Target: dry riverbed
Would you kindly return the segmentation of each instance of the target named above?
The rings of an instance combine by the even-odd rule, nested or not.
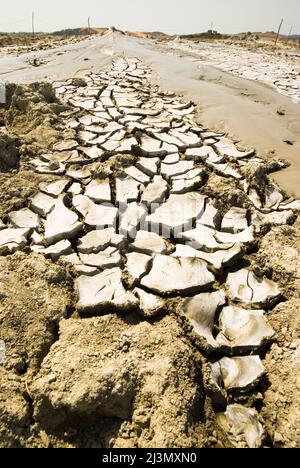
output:
[[[87,72],[80,78],[27,85],[9,85],[6,105],[1,109],[0,152],[0,180],[2,187],[0,198],[0,335],[2,354],[0,393],[0,446],[5,447],[291,447],[299,445],[299,333],[299,299],[300,247],[298,214],[300,203],[273,182],[270,175],[285,168],[285,161],[261,158],[253,149],[238,147],[220,131],[205,128],[197,116],[195,104],[157,87],[151,68],[138,58],[130,56],[114,60],[111,67],[99,72]]]

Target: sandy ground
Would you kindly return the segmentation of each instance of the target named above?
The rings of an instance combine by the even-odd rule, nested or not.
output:
[[[275,180],[292,195],[300,196],[299,180],[300,174],[300,160],[299,156],[300,144],[300,104],[295,103],[288,97],[279,94],[272,88],[265,84],[238,77],[209,65],[199,63],[195,58],[170,55],[160,46],[149,40],[126,37],[118,33],[114,33],[73,44],[45,52],[26,54],[19,57],[0,58],[0,77],[3,81],[28,82],[43,80],[63,79],[72,76],[81,76],[88,70],[99,70],[108,65],[114,56],[122,54],[139,57],[149,64],[156,73],[162,87],[180,94],[198,104],[199,118],[202,124],[209,128],[224,131],[231,137],[241,142],[242,146],[253,148],[264,157],[276,157],[288,160],[292,165],[275,176]],[[36,69],[26,62],[35,57],[48,62]],[[286,141],[293,142],[290,146]]]

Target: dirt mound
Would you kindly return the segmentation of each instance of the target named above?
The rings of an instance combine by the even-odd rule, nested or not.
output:
[[[18,167],[19,161],[19,150],[20,142],[18,138],[7,134],[0,131],[0,171],[2,172],[10,170]]]
[[[0,410],[0,447],[11,447],[22,446],[29,433],[29,426],[31,411],[30,396],[28,392],[27,382],[37,370],[52,344],[57,338],[57,324],[61,318],[66,317],[70,300],[70,294],[69,290],[70,280],[66,271],[40,256],[33,254],[29,256],[22,253],[18,253],[10,257],[0,257],[1,278],[0,285],[0,338],[5,344],[5,363],[0,369]]]
[[[49,349],[56,336],[56,325],[60,319],[66,315],[69,302],[69,292],[68,288],[70,281],[67,271],[38,255],[32,254],[28,256],[22,253],[7,257],[0,257],[1,280],[0,285],[0,309],[1,325],[0,338],[6,342],[6,362],[5,367],[20,373],[29,368],[33,370],[37,368]]]
[[[4,116],[4,123],[8,132],[11,131],[31,142],[36,142],[42,147],[46,147],[58,138],[58,131],[55,127],[59,122],[59,114],[67,109],[59,103],[50,83],[35,83],[28,85],[7,84],[7,109]]]
[[[274,279],[282,283],[284,296],[288,297],[288,301],[278,305],[268,317],[270,323],[276,332],[277,340],[266,357],[265,364],[270,385],[265,394],[262,412],[267,428],[277,447],[299,447],[300,441],[300,406],[299,402],[300,382],[300,318],[299,314],[300,306],[299,294],[300,284],[300,219],[293,226],[273,228],[262,241],[257,257],[257,261],[262,270],[268,268]]]
[[[29,85],[20,85],[9,83],[6,87],[6,94],[7,100],[5,106],[1,105],[0,112],[0,183],[2,189],[0,195],[0,218],[4,217],[6,212],[12,209],[19,209],[27,205],[29,197],[33,195],[40,182],[52,180],[51,176],[47,175],[36,174],[31,168],[27,169],[26,162],[31,157],[35,157],[43,152],[48,152],[52,144],[56,142],[63,137],[68,138],[73,136],[72,130],[65,130],[62,134],[60,114],[67,109],[67,105],[61,105],[55,96],[52,86],[48,83],[36,83]]]

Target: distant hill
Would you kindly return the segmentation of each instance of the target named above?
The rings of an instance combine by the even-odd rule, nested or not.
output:
[[[189,34],[181,35],[176,36],[181,39],[201,40],[202,39],[224,39],[228,37],[229,37],[229,35],[221,34],[216,31],[209,31],[205,32]]]
[[[73,29],[67,29],[53,32],[52,35],[65,36],[85,36],[97,34],[104,34],[107,30],[108,32],[108,28],[75,28]]]

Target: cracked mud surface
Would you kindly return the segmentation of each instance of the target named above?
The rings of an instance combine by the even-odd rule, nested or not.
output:
[[[0,407],[0,445],[4,447],[231,447],[296,446],[299,441],[298,425],[299,409],[295,402],[298,388],[299,346],[297,314],[299,303],[299,201],[291,199],[270,179],[269,174],[286,166],[282,161],[266,161],[250,149],[238,147],[224,135],[202,127],[195,119],[195,106],[159,89],[152,81],[150,68],[137,58],[118,58],[107,71],[87,74],[84,79],[53,83],[53,88],[43,84],[12,88],[8,108],[2,112],[5,129],[0,140],[3,188],[8,192],[0,197],[0,338],[5,343],[6,355],[1,368]],[[282,379],[286,382],[284,392],[281,387]]]

